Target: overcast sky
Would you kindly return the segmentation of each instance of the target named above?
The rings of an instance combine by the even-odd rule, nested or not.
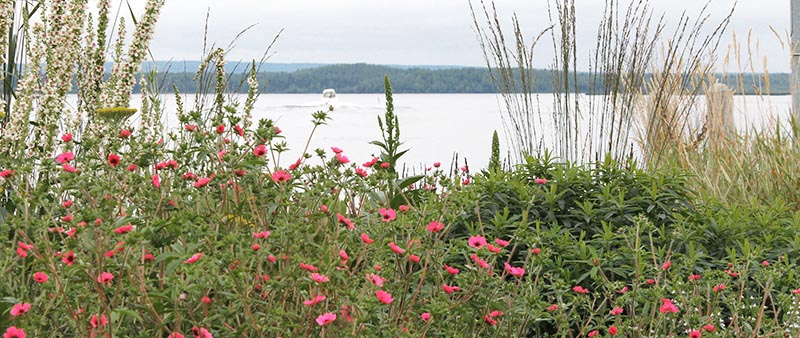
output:
[[[151,48],[156,60],[198,60],[202,53],[203,29],[206,11],[210,9],[209,40],[225,46],[242,30],[253,24],[257,25],[240,38],[229,59],[248,59],[259,58],[268,44],[280,30],[285,29],[273,50],[272,62],[351,63],[448,65],[483,66],[483,58],[474,33],[467,0],[407,0],[401,1],[373,0],[166,0]],[[789,29],[789,0],[739,0],[720,52],[725,52],[732,41],[731,34],[736,31],[739,42],[746,43],[746,35],[751,31],[754,50],[758,50],[756,68],[760,69],[765,55],[771,72],[787,71],[789,53],[771,30],[770,25],[785,39]],[[513,12],[518,15],[528,35],[532,36],[548,26],[547,0],[497,0],[497,6],[502,19],[509,19]],[[602,0],[575,0],[579,26],[578,37],[579,55],[589,55],[594,45],[599,16],[603,9]],[[695,16],[706,2],[701,0],[650,0],[655,13],[664,13],[669,21],[676,21],[683,11]],[[709,9],[710,17],[708,27],[713,29],[727,14],[733,5],[734,0],[713,0]],[[546,40],[536,51],[537,66],[544,67],[551,63],[553,45]],[[141,13],[144,0],[129,0],[137,13]]]

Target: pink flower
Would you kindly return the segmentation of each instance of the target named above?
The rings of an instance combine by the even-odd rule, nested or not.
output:
[[[71,142],[73,139],[73,135],[69,133],[68,133],[61,135],[61,140],[66,143]]]
[[[136,164],[130,164],[130,165],[126,167],[126,170],[130,172],[132,172],[136,170],[138,168]]]
[[[337,316],[333,313],[326,313],[321,315],[316,318],[316,321],[319,326],[324,326],[336,320]]]
[[[499,239],[495,239],[495,243],[499,245],[501,247],[507,247],[510,243],[511,242],[507,241],[497,238]]]
[[[191,264],[197,262],[203,255],[203,253],[197,253],[192,256],[184,261],[185,264]]]
[[[590,332],[586,335],[589,337],[594,337],[598,335],[599,335],[599,331],[598,330],[594,330]]]
[[[62,257],[62,262],[69,266],[72,266],[75,260],[74,252],[73,251],[69,251],[64,255]]]
[[[291,179],[291,174],[285,171],[282,170],[278,170],[272,173],[272,180],[277,183],[281,183],[286,182]]]
[[[256,251],[260,250],[260,246],[257,242],[250,247],[255,251]]]
[[[327,205],[324,205],[324,204],[320,206],[320,209],[322,212],[327,214],[328,213],[328,209]]]
[[[337,161],[341,164],[345,164],[350,162],[350,160],[345,156],[341,154],[336,154],[335,157]]]
[[[428,312],[421,314],[420,319],[426,322],[430,320],[431,316],[432,315]]]
[[[485,237],[481,236],[473,236],[469,237],[468,242],[469,246],[479,249],[486,245],[487,243]]]
[[[382,287],[384,284],[384,279],[377,275],[373,274],[367,274],[366,276],[369,281],[374,285],[378,287]]]
[[[707,324],[702,327],[703,330],[710,332],[715,332],[716,329],[714,325],[712,324]]]
[[[258,145],[254,148],[253,153],[256,157],[260,157],[266,154],[267,153],[267,149],[265,145],[261,144],[259,145]]]
[[[156,188],[160,188],[160,178],[158,174],[154,174],[151,179],[151,181],[152,185]]]
[[[337,147],[331,147],[331,149],[335,154],[339,154],[343,152],[343,150]]]
[[[457,291],[460,291],[460,288],[457,286],[450,286],[446,284],[443,284],[442,287],[443,291],[448,294],[451,294]]]
[[[379,301],[384,304],[388,304],[392,303],[393,299],[391,295],[389,293],[382,290],[377,290],[376,292],[376,296]]]
[[[242,137],[244,136],[244,131],[242,127],[237,124],[238,125],[234,125],[234,129],[239,136]]]
[[[575,286],[571,289],[575,292],[581,294],[588,294],[589,292],[589,290],[580,286]]]
[[[327,299],[328,298],[324,295],[318,295],[313,298],[312,299],[303,301],[303,304],[307,306],[312,306],[317,304]]]
[[[67,163],[73,160],[74,160],[74,153],[72,152],[65,152],[56,157],[55,161],[60,164],[65,163]]]
[[[351,230],[355,228],[354,224],[355,223],[341,214],[339,213],[337,213],[336,217],[339,222],[345,224],[347,228]]]
[[[553,304],[551,305],[546,308],[547,311],[551,312],[555,311],[560,307],[556,304]]]
[[[299,267],[304,270],[311,272],[315,272],[319,270],[318,269],[316,266],[309,264],[303,263],[299,263]]]
[[[24,330],[17,328],[14,326],[10,326],[10,327],[6,329],[5,333],[3,334],[3,338],[26,338],[26,334],[25,334]]]
[[[197,129],[197,125],[193,124],[186,124],[184,127],[185,130],[191,132],[196,131]]]
[[[201,188],[207,185],[211,180],[211,178],[207,177],[206,177],[198,179],[194,184],[194,187],[199,188]]]
[[[521,278],[525,273],[525,269],[521,267],[514,267],[509,264],[508,262],[504,263],[505,271],[509,273],[510,275]]]
[[[541,253],[541,249],[539,248],[533,248],[531,251],[531,253],[535,255],[539,255]]]
[[[662,303],[662,304],[659,309],[660,312],[665,314],[668,313],[675,313],[679,311],[679,309],[674,305],[672,300],[664,298],[661,299]]]
[[[662,264],[661,269],[665,271],[669,269],[671,265],[671,261],[667,261]]]
[[[490,316],[486,315],[488,316],[484,316],[484,318],[485,322],[491,326],[493,326],[497,324],[497,321],[493,319]]]
[[[252,233],[252,236],[258,239],[264,239],[268,238],[271,234],[271,232],[269,231],[261,231],[263,232]]]
[[[373,157],[371,161],[366,162],[362,164],[363,167],[367,167],[368,168],[373,166],[380,160],[376,157]]]
[[[315,282],[320,283],[324,283],[329,281],[329,279],[327,276],[316,273],[312,273],[311,276],[311,277]]]
[[[419,263],[421,259],[421,257],[417,255],[412,254],[408,256],[407,256],[410,261],[415,263]]]
[[[343,264],[344,263],[349,259],[349,257],[346,251],[342,249],[343,250],[339,250],[339,255]]]
[[[436,221],[433,221],[429,223],[426,228],[428,232],[436,233],[444,229],[444,224]]]
[[[619,315],[623,313],[624,309],[620,307],[616,307],[611,310],[608,312],[612,315]]]
[[[379,208],[379,213],[382,217],[382,220],[385,222],[394,221],[392,220],[396,219],[396,211],[390,208],[389,209],[385,208],[381,208],[380,210]]]
[[[477,255],[473,254],[470,257],[473,261],[481,267],[481,268],[488,269],[490,266],[486,261],[478,257]]]
[[[355,173],[363,178],[369,177],[368,176],[368,172],[361,168],[356,168]]]
[[[119,165],[121,161],[121,157],[118,155],[113,153],[108,155],[108,163],[113,167],[115,167]]]
[[[0,177],[5,178],[7,178],[13,175],[14,173],[14,171],[10,169],[6,169],[1,171],[0,172]]]
[[[127,138],[131,135],[131,131],[124,129],[120,131],[118,135],[119,138]]]
[[[386,169],[390,168],[391,164],[392,163],[386,162],[382,162],[381,164],[380,162],[380,167],[384,169]]]
[[[494,253],[499,253],[503,250],[502,249],[501,247],[496,247],[491,244],[488,244],[487,242],[486,246],[487,250]]]
[[[692,274],[694,275],[691,275],[687,278],[691,281],[697,281],[701,279],[701,276],[696,274]]]
[[[455,275],[456,275],[459,273],[459,269],[452,267],[449,266],[445,264],[444,263],[444,267],[448,274]]]
[[[42,272],[37,272],[33,275],[35,283],[44,283],[48,281],[49,280],[49,276],[46,273]]]
[[[537,178],[533,181],[537,184],[538,184],[542,185],[548,183],[548,180],[544,178]]]
[[[498,310],[494,310],[488,315],[493,318],[494,318],[502,316],[504,314],[503,312]]]
[[[434,168],[439,168],[441,165],[441,163],[439,162],[434,162],[433,165]]]
[[[397,246],[394,242],[390,242],[389,245],[390,249],[396,253],[399,254],[403,254],[407,251]]]
[[[717,293],[725,289],[726,287],[726,285],[724,284],[718,284],[713,287],[713,291],[716,293]]]
[[[362,233],[360,236],[361,240],[366,244],[371,244],[375,241],[371,239],[370,239],[368,235],[366,233]]]
[[[65,171],[72,173],[73,173],[77,172],[77,168],[67,163],[63,163],[62,165],[62,169]]]
[[[212,299],[205,295],[201,297],[201,302],[205,304],[210,304],[212,303]]]
[[[133,226],[130,224],[122,226],[121,226],[115,229],[114,232],[117,234],[125,234],[130,232],[133,230]]]
[[[212,334],[206,329],[204,328],[199,328],[195,326],[192,329],[192,331],[195,336],[195,338],[213,338]]]
[[[400,205],[398,208],[399,211],[401,212],[405,212],[410,210],[410,207],[406,205]]]
[[[10,315],[13,317],[21,316],[29,311],[31,306],[29,303],[20,303],[13,305],[12,310],[11,308]]]
[[[215,130],[216,132],[216,133],[220,134],[224,133],[225,129],[225,126],[223,125],[218,125]]]
[[[651,279],[647,279],[645,283],[647,285],[654,285],[656,283],[654,279],[650,278]]]
[[[186,337],[182,334],[178,332],[173,332],[166,338],[184,338]]]
[[[689,338],[701,338],[701,333],[698,331],[694,330],[689,332]]]
[[[97,278],[98,283],[103,284],[105,284],[110,282],[114,279],[114,275],[112,273],[106,272],[102,272]]]

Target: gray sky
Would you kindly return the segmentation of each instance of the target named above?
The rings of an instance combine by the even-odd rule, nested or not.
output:
[[[272,51],[276,53],[269,61],[274,62],[413,64],[483,66],[483,58],[474,33],[467,0],[342,0],[336,1],[304,0],[167,0],[151,48],[156,59],[196,60],[201,58],[205,14],[210,7],[209,40],[225,46],[242,30],[252,24],[257,24],[240,39],[230,55],[230,59],[258,59],[280,28],[286,29]],[[748,31],[752,31],[753,49],[758,51],[755,67],[758,72],[762,67],[763,57],[767,56],[769,72],[788,71],[788,52],[771,30],[770,25],[785,39],[789,29],[789,0],[740,0],[722,44],[721,52],[725,52],[732,41],[731,33],[735,31],[741,43],[746,43]],[[547,0],[496,0],[501,19],[508,19],[513,12],[518,14],[526,32],[532,36],[547,26]],[[579,29],[578,33],[579,55],[589,55],[594,45],[599,15],[603,8],[601,0],[576,0]],[[669,21],[676,21],[683,11],[696,16],[705,1],[697,0],[651,0],[655,13],[664,13]],[[733,4],[734,0],[713,0],[710,7],[711,18],[708,26],[713,27],[723,19]],[[537,66],[544,67],[551,63],[553,46],[548,39],[536,51]],[[140,14],[145,0],[129,0],[135,11]]]

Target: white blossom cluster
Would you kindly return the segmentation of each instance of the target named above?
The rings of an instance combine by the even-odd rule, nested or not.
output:
[[[115,107],[128,107],[130,97],[135,81],[135,74],[140,70],[141,64],[146,55],[149,43],[154,33],[154,28],[161,9],[163,7],[165,0],[150,0],[146,3],[145,12],[138,22],[134,31],[132,40],[126,56],[118,55],[119,59],[114,65],[111,76],[103,91],[104,92],[101,104],[108,108]],[[119,41],[125,41],[121,37]]]
[[[13,16],[14,8],[14,0],[0,0],[0,37],[6,37],[11,31],[11,17]],[[5,57],[8,46],[8,39],[4,38],[0,38],[0,65],[5,65],[6,61]],[[5,104],[5,100],[0,100],[0,118],[4,114]],[[5,72],[0,69],[0,83],[3,83],[5,76]]]

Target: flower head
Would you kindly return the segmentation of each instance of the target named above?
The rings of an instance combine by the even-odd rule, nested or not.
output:
[[[6,329],[5,333],[3,334],[3,338],[26,338],[26,335],[23,329],[16,328],[15,326],[10,326],[10,327]]]
[[[389,245],[390,249],[394,252],[398,254],[403,254],[407,251],[406,250],[401,248],[394,243],[395,242],[390,242]]]
[[[316,318],[316,321],[319,326],[324,326],[336,320],[337,316],[333,313],[326,313],[321,315]]]
[[[521,267],[514,267],[509,264],[508,262],[504,263],[505,271],[511,275],[516,277],[520,277],[521,278],[525,273],[525,269]]]
[[[669,299],[663,298],[661,299],[662,303],[662,304],[659,309],[660,312],[665,314],[668,313],[675,313],[679,311],[679,310],[676,305],[674,305],[673,301]]]
[[[377,290],[376,293],[376,297],[380,302],[384,304],[388,304],[392,303],[393,299],[391,295],[387,292],[382,290]]]
[[[265,145],[261,144],[259,145],[258,145],[254,148],[253,153],[256,157],[260,157],[266,154],[267,153],[267,149]]]
[[[112,273],[106,272],[102,272],[97,278],[98,283],[104,284],[109,283],[114,279],[114,275]]]
[[[444,224],[436,221],[431,221],[426,227],[427,231],[434,233],[441,231],[444,227]]]
[[[49,280],[49,276],[46,273],[42,272],[36,272],[33,276],[35,282],[38,283],[44,283],[48,281]]]
[[[191,264],[197,262],[203,255],[203,253],[199,253],[192,255],[192,256],[184,261],[185,264]]]
[[[290,173],[283,170],[278,170],[272,173],[272,180],[277,183],[282,183],[286,182],[291,179],[291,175]]]
[[[487,243],[485,237],[481,236],[473,236],[469,237],[468,242],[469,246],[479,249],[486,245]]]
[[[431,318],[431,313],[427,312],[421,314],[420,319],[426,322],[430,320]]]
[[[589,290],[580,286],[575,286],[571,289],[575,292],[581,294],[588,294],[589,292]]]
[[[379,213],[382,217],[382,220],[385,222],[394,221],[392,220],[396,219],[396,211],[390,208],[389,209],[385,208],[381,208],[380,210],[379,208]]]
[[[324,283],[329,281],[329,279],[327,276],[316,273],[312,273],[311,276],[311,277],[315,282],[320,283]]]
[[[120,164],[121,160],[121,157],[118,155],[113,153],[108,155],[108,162],[112,167],[116,167]]]
[[[29,311],[31,306],[29,303],[20,303],[13,305],[10,314],[13,317],[21,316]]]

